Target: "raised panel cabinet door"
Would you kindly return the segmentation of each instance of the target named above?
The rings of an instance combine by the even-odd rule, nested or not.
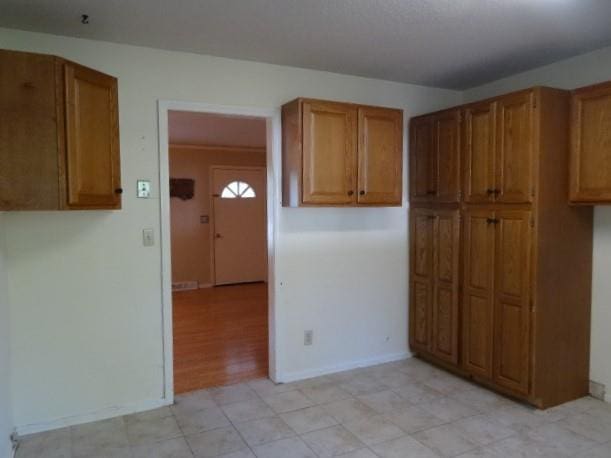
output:
[[[570,200],[576,202],[611,202],[611,83],[607,83],[574,91],[572,95],[571,112],[571,152],[570,175]]]
[[[532,229],[531,224],[531,213],[527,211],[498,211],[495,222],[496,229],[495,296],[494,325],[495,344],[494,365],[494,382],[521,394],[527,394],[529,389],[530,363],[530,286]]]
[[[458,364],[459,347],[458,342],[459,328],[458,304],[459,286],[459,253],[460,219],[458,210],[438,210],[434,212],[433,243],[433,302],[431,352],[439,358],[454,364]]]
[[[409,128],[410,136],[409,158],[410,194],[410,199],[415,202],[421,202],[429,200],[436,194],[436,186],[434,174],[433,139],[433,125],[431,116],[425,116],[411,119]]]
[[[357,109],[353,106],[339,103],[316,101],[304,101],[303,106],[303,182],[302,203],[310,204],[350,205],[356,203],[357,133]]]
[[[56,66],[54,57],[44,55],[0,50],[0,211],[25,209],[30,210],[58,210],[60,199],[58,181],[58,118],[56,107]]]
[[[358,112],[358,195],[357,199],[359,204],[400,205],[402,200],[403,125],[403,116],[400,110],[366,107],[359,107]]]
[[[471,203],[484,203],[493,201],[495,196],[495,170],[494,166],[496,142],[496,102],[486,102],[479,104],[472,105],[465,109],[464,114],[464,200]]]
[[[411,347],[415,350],[429,351],[430,343],[432,312],[433,257],[433,225],[434,217],[431,210],[425,209],[411,209],[410,214],[410,274],[411,278],[410,287],[410,310],[409,317],[410,329],[409,338]]]
[[[433,122],[433,145],[436,175],[435,179],[436,183],[436,191],[435,200],[438,202],[460,202],[460,124],[461,114],[460,109],[455,109],[435,115]]]
[[[493,335],[494,301],[495,217],[494,211],[482,210],[467,210],[464,214],[464,238],[463,261],[464,261],[462,319],[462,355],[464,369],[472,374],[491,379],[493,371]]]
[[[535,149],[534,130],[534,104],[535,96],[532,90],[499,98],[497,102],[497,142],[495,166],[496,170],[496,184],[495,193],[497,202],[514,203],[527,203],[532,201],[533,197],[534,153]]]
[[[67,204],[69,208],[120,208],[121,202],[120,176],[117,80],[112,77],[76,64],[66,63],[64,67],[66,124],[66,142]]]

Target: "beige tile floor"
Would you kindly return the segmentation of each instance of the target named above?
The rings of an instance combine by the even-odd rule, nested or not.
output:
[[[249,383],[200,391],[178,397],[175,405],[147,412],[34,435],[22,438],[17,458],[181,458],[204,457],[244,458],[299,458],[341,456],[345,458],[431,458],[459,456],[463,458],[515,458],[611,457],[611,405],[588,397],[545,411],[538,411],[495,394],[415,359],[410,359],[277,386],[268,380],[257,380]]]

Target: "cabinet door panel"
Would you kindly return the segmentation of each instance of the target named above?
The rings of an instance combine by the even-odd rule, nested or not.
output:
[[[572,97],[572,116],[571,135],[572,139],[571,158],[571,200],[577,202],[611,202],[611,84],[608,83],[576,91]]]
[[[490,202],[494,199],[495,178],[494,165],[496,142],[495,134],[496,130],[496,103],[486,103],[471,106],[465,110],[464,151],[465,165],[464,184],[466,201],[474,203]]]
[[[460,199],[460,110],[456,109],[436,115],[433,122],[433,130],[434,134],[433,141],[435,162],[436,178],[436,196],[435,200],[439,202],[458,202]]]
[[[464,282],[463,305],[463,362],[465,369],[471,373],[488,378],[492,378],[493,358],[493,327],[494,267],[495,247],[494,212],[488,211],[469,210],[465,212],[464,231]]]
[[[431,352],[439,358],[455,364],[458,362],[458,310],[459,230],[460,220],[458,211],[435,211],[434,217],[433,238],[434,267],[433,288],[432,344]]]
[[[497,173],[496,179],[497,201],[502,202],[524,203],[532,201],[534,162],[534,133],[533,118],[534,95],[531,91],[499,98],[498,103],[498,137],[496,165]]]
[[[58,182],[58,118],[56,108],[55,59],[50,56],[0,50],[0,211],[25,209],[38,210],[58,210],[60,201]]]
[[[410,197],[412,201],[424,201],[428,200],[436,193],[433,162],[433,146],[432,117],[427,116],[412,119],[410,123],[410,162],[409,166],[410,178]]]
[[[117,108],[117,79],[75,64],[67,63],[64,68],[65,78],[66,127],[68,206],[72,208],[119,208],[121,204],[120,187],[120,174]]]
[[[530,362],[530,277],[531,255],[531,238],[530,211],[499,211],[497,215],[496,245],[495,318],[495,371],[494,376],[496,383],[520,393],[527,393],[529,388]]]
[[[356,202],[356,109],[351,106],[337,103],[325,102],[304,102],[303,107],[303,187],[302,202],[308,204],[325,204],[348,205]]]
[[[367,204],[400,205],[402,200],[403,117],[401,111],[379,108],[363,107],[358,109],[358,204]]]
[[[411,291],[410,300],[410,345],[416,350],[429,351],[430,342],[432,312],[433,258],[433,216],[431,211],[427,209],[412,209],[410,213],[410,235],[411,263],[410,268],[411,282],[410,287]]]

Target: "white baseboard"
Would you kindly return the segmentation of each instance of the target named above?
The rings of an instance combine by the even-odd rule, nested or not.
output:
[[[277,383],[287,383],[306,379],[319,376],[326,375],[358,368],[366,367],[406,359],[413,355],[409,352],[400,352],[367,359],[353,361],[348,363],[344,363],[340,364],[302,371],[286,372],[278,374],[278,378]]]
[[[172,285],[172,291],[183,291],[194,290],[198,289],[198,282],[196,281],[180,281],[178,282],[173,282]]]
[[[92,412],[66,417],[55,419],[48,421],[17,426],[16,431],[19,436],[52,430],[70,426],[108,419],[110,418],[142,412],[172,404],[165,399],[155,399],[122,406],[115,406]]]

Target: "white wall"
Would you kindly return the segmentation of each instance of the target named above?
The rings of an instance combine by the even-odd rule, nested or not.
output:
[[[119,93],[124,210],[116,212],[62,212],[9,213],[5,216],[11,312],[12,373],[15,421],[22,432],[47,428],[52,423],[81,421],[94,411],[109,414],[156,404],[162,396],[162,362],[160,266],[160,247],[144,248],[141,244],[141,228],[152,227],[159,236],[160,220],[157,185],[150,200],[139,200],[134,197],[136,178],[158,179],[157,99],[170,99],[273,108],[300,95],[404,108],[406,117],[462,102],[462,93],[292,68],[0,29],[0,48],[59,54],[119,77]],[[281,378],[294,378],[364,362],[390,359],[407,354],[407,203],[401,208],[343,209],[285,209],[279,207],[276,289],[280,351],[277,363]],[[314,346],[303,347],[303,330],[314,329]]]
[[[595,210],[594,225],[593,270],[591,354],[591,380],[605,384],[608,390],[611,390],[611,359],[608,354],[611,347],[611,268],[611,207],[598,206]],[[567,89],[571,89],[596,83],[611,80],[611,47],[603,49],[497,81],[465,92],[465,101],[476,100],[536,85],[541,85]]]
[[[9,347],[10,343],[9,332],[9,310],[7,290],[7,283],[4,252],[4,213],[0,212],[0,458],[9,458],[11,450],[10,435],[13,431],[13,425],[11,411],[12,411],[10,391],[9,364]]]

